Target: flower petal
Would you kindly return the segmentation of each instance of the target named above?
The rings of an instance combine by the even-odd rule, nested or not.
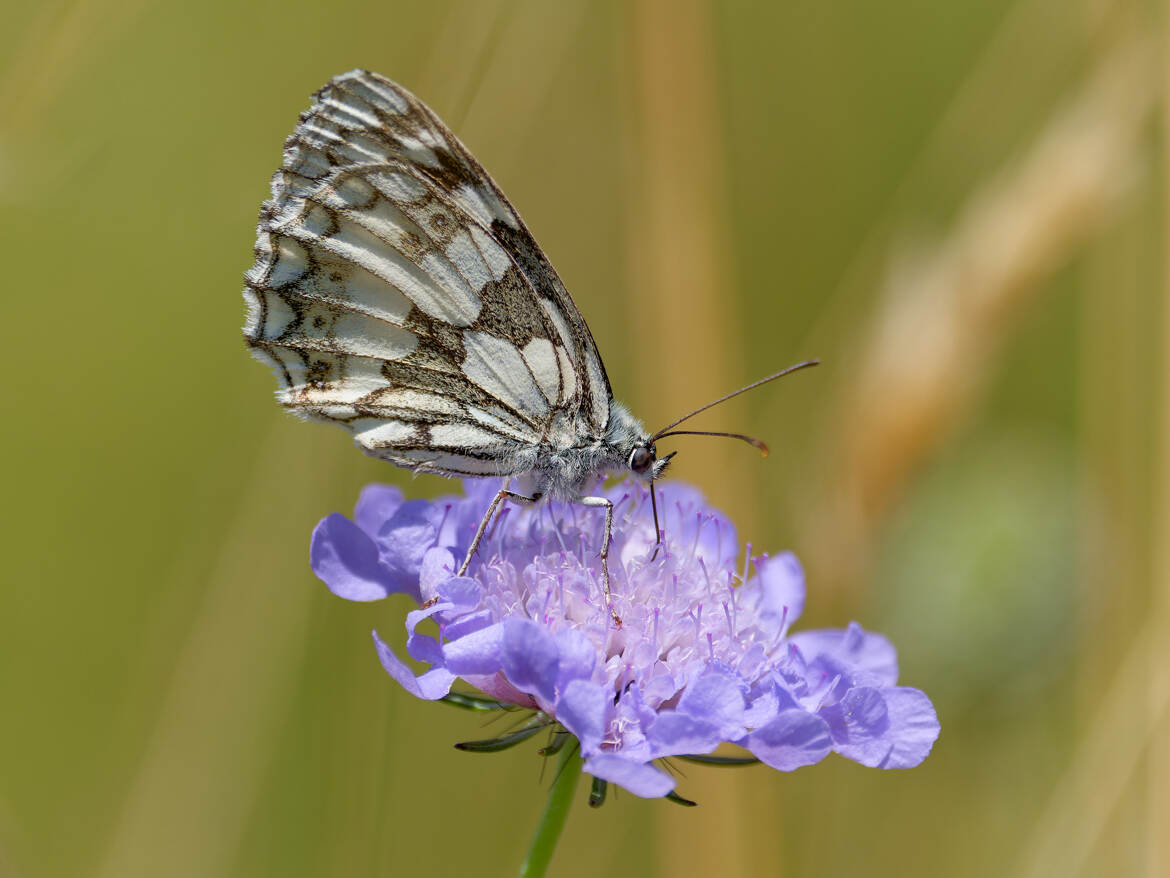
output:
[[[750,729],[759,729],[776,717],[780,710],[793,708],[798,705],[789,693],[774,683],[759,688],[751,695],[749,704],[744,714],[744,725]]]
[[[762,594],[760,614],[790,626],[803,612],[805,597],[805,587],[803,570],[797,558],[791,552],[783,552],[774,556],[766,556],[756,561],[755,566],[759,577]]]
[[[887,706],[882,690],[870,687],[856,687],[848,691],[840,701],[825,708],[817,713],[829,724],[837,752],[842,752],[842,746],[861,746],[882,737],[889,730],[889,720]]]
[[[384,523],[378,535],[382,561],[392,568],[417,577],[421,570],[422,559],[427,551],[436,544],[438,516],[435,507],[427,500],[410,500],[399,507],[391,518]]]
[[[616,784],[636,795],[645,798],[659,798],[674,790],[676,780],[648,764],[627,760],[617,755],[601,754],[588,759],[584,765],[584,771],[591,775]]]
[[[555,715],[557,720],[579,739],[583,755],[588,755],[597,752],[607,725],[607,716],[612,707],[612,697],[604,687],[582,680],[573,680],[566,687],[556,705]]]
[[[422,602],[427,602],[439,595],[439,588],[454,577],[456,568],[453,556],[448,549],[441,547],[432,547],[424,553],[420,567],[419,581],[420,587],[420,598]]]
[[[732,740],[740,737],[744,734],[745,700],[741,686],[728,675],[723,673],[707,673],[700,676],[686,688],[678,704],[678,712],[714,725],[725,739]]]
[[[619,734],[616,744],[623,758],[641,763],[649,761],[655,757],[654,749],[645,732],[650,728],[657,717],[657,712],[647,706],[640,692],[638,685],[634,684],[625,689],[620,699],[612,707],[612,714],[609,714],[609,731]]]
[[[558,631],[555,636],[558,654],[556,686],[559,691],[563,691],[570,681],[579,679],[584,680],[590,679],[597,661],[597,652],[592,642],[579,630],[572,628],[565,628]]]
[[[800,649],[806,661],[811,665],[819,659],[835,667],[847,669],[854,678],[864,675],[875,684],[890,686],[896,683],[898,674],[896,651],[888,639],[878,634],[867,632],[856,623],[851,623],[846,630],[833,629],[798,632],[790,636],[790,641]]]
[[[369,601],[381,599],[401,589],[396,587],[392,573],[381,564],[377,547],[368,534],[341,514],[333,513],[321,521],[313,531],[310,549],[310,563],[314,572],[334,594],[352,601]]]
[[[412,695],[427,700],[437,700],[449,692],[456,676],[443,668],[433,668],[416,677],[407,665],[401,661],[389,646],[383,642],[375,631],[373,636],[380,661],[387,672]]]
[[[444,664],[444,658],[442,648],[438,641],[432,636],[412,631],[408,636],[406,646],[408,655],[414,660],[440,666]]]
[[[780,770],[788,771],[821,761],[832,749],[832,740],[827,723],[819,717],[800,709],[783,710],[768,724],[752,733],[739,743],[765,763]]]
[[[441,630],[444,638],[448,641],[454,641],[462,638],[474,632],[489,627],[493,624],[494,614],[489,610],[484,609],[464,614],[442,626]]]
[[[469,674],[480,675],[492,675],[501,668],[504,633],[502,623],[496,623],[444,644],[443,649],[445,667],[454,673],[464,677]]]
[[[473,610],[479,606],[483,593],[483,587],[477,580],[467,577],[450,577],[437,588],[437,595],[442,601],[449,602],[459,609],[464,610]]]
[[[469,674],[461,676],[465,681],[485,694],[505,703],[510,703],[526,709],[539,710],[540,707],[532,696],[519,692],[508,681],[501,671],[491,675],[484,676]]]
[[[377,536],[382,525],[391,518],[404,501],[402,492],[397,486],[381,484],[369,484],[361,490],[354,512],[354,522],[366,533],[372,537]]]
[[[887,716],[884,732],[878,737],[853,744],[838,745],[833,748],[842,755],[869,767],[888,768],[911,768],[921,763],[929,753],[940,729],[936,713],[928,697],[920,691],[909,687],[894,687],[881,691]]]
[[[405,619],[405,627],[408,633],[412,633],[416,630],[417,626],[427,619],[439,614],[453,607],[453,605],[445,603],[437,603],[426,606],[408,612]]]
[[[700,754],[708,753],[717,748],[724,739],[717,725],[673,711],[667,711],[659,714],[650,726],[647,735],[655,757],[693,753]]]
[[[555,687],[557,678],[558,652],[556,640],[548,629],[531,620],[512,618],[503,622],[502,667],[510,682],[520,691],[535,694],[551,709],[555,701]]]

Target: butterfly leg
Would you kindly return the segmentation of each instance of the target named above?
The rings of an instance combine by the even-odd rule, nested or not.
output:
[[[603,585],[605,601],[616,627],[622,628],[622,619],[616,612],[613,606],[610,588],[610,576],[608,566],[608,560],[613,518],[613,502],[606,497],[584,497],[579,500],[582,505],[595,508],[604,507],[606,511],[603,540],[600,555],[602,565]]]
[[[470,545],[466,556],[456,575],[463,576],[468,568],[474,555],[477,550],[492,519],[500,505],[506,498],[519,503],[531,504],[540,500],[542,495],[528,496],[511,491],[505,488],[497,492],[481,521]]]
[[[652,554],[649,560],[654,561],[662,545],[662,539],[663,533],[659,526],[658,514],[656,498],[655,485],[651,482],[649,488],[651,498],[653,515],[655,538],[655,546]]]

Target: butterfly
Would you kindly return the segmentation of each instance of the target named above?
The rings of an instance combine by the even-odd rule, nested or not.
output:
[[[605,528],[600,552],[605,598],[613,617],[608,558],[614,504],[584,490],[597,476],[622,469],[649,483],[661,477],[676,452],[658,457],[657,440],[699,432],[673,429],[702,410],[816,361],[797,364],[714,401],[651,434],[615,398],[591,332],[556,272],[498,186],[436,114],[404,88],[376,73],[356,69],[336,77],[319,90],[284,146],[283,161],[260,212],[254,264],[245,276],[245,342],[277,374],[279,403],[301,417],[346,426],[364,452],[413,471],[447,476],[514,477],[523,491],[506,482],[489,505],[457,575],[464,575],[493,515],[503,501],[532,502],[552,498],[605,509]],[[767,452],[762,441],[738,434],[705,433],[741,439]],[[656,542],[661,539],[652,487]]]

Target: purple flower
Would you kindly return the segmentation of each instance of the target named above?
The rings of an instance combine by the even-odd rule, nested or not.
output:
[[[614,607],[623,624],[616,628],[602,593],[599,557],[604,517],[598,510],[554,502],[532,507],[505,505],[464,577],[454,576],[498,483],[469,479],[465,497],[405,501],[396,487],[368,486],[361,494],[352,521],[336,513],[320,522],[312,537],[311,560],[316,574],[340,597],[364,601],[404,592],[421,606],[406,615],[407,653],[430,668],[418,676],[374,633],[381,664],[409,693],[428,700],[444,698],[458,678],[497,700],[542,712],[578,739],[588,773],[644,797],[671,793],[676,780],[653,764],[664,757],[709,754],[725,741],[737,744],[765,764],[786,771],[818,762],[832,751],[874,768],[914,767],[926,757],[940,729],[932,704],[920,690],[897,686],[897,656],[889,641],[852,623],[847,629],[788,633],[804,607],[802,567],[790,553],[742,558],[734,526],[691,488],[678,483],[657,483],[664,545],[655,558],[648,490],[625,482],[602,490],[616,504],[609,565]]]

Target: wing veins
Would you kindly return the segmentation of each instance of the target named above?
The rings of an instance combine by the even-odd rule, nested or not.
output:
[[[277,370],[286,400],[303,391],[302,413],[342,423],[369,419],[369,425],[348,424],[367,451],[418,471],[471,476],[519,471],[532,462],[533,446],[556,434],[581,438],[604,430],[612,398],[603,363],[587,326],[557,274],[516,211],[483,167],[432,110],[403,88],[379,75],[355,70],[325,84],[286,142],[284,159],[259,219],[269,249],[257,248],[256,264],[247,283],[250,314],[245,334],[256,355]],[[275,288],[284,236],[304,249],[308,268]],[[391,346],[361,352],[361,338],[389,342],[379,325],[411,334],[418,343],[399,357]],[[358,320],[344,325],[310,324],[305,309],[316,305]],[[395,403],[394,390],[427,394],[408,407],[408,394]],[[447,424],[441,446],[428,428]],[[471,364],[473,333],[483,334]],[[418,427],[406,436],[393,423]],[[301,360],[309,368],[297,384]],[[388,422],[378,439],[379,421]]]

